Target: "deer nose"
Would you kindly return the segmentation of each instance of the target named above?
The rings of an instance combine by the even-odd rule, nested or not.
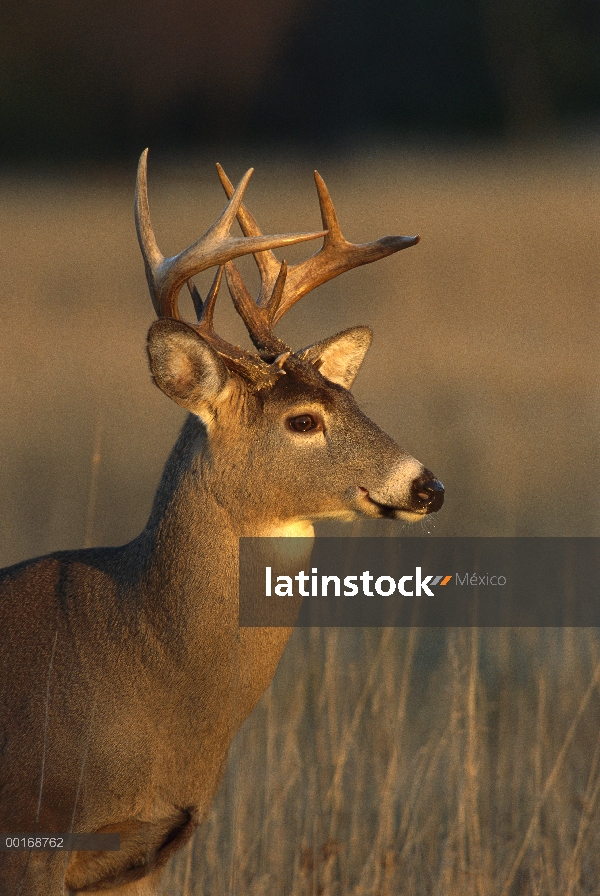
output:
[[[424,470],[421,476],[413,482],[413,499],[418,506],[425,509],[427,513],[437,512],[442,507],[444,500],[444,485],[428,470]]]

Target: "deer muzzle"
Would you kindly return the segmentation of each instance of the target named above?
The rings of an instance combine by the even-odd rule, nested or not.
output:
[[[368,516],[372,516],[411,520],[436,512],[442,507],[444,500],[444,485],[427,469],[421,468],[419,475],[414,478],[407,489],[405,485],[398,488],[401,483],[396,481],[396,477],[381,490],[374,489],[370,490],[362,486],[358,487],[357,492],[362,511]]]
[[[434,477],[433,473],[426,469],[420,477],[413,482],[412,489],[412,499],[415,505],[422,508],[425,513],[431,513],[439,511],[443,504],[444,500],[444,487],[440,480]]]

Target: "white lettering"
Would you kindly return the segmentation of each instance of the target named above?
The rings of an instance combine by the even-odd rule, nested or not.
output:
[[[415,592],[405,590],[404,583],[412,580],[414,576],[403,576],[398,583],[398,589],[400,593],[404,596],[413,596]]]
[[[429,575],[424,578],[421,577],[421,567],[416,567],[416,596],[421,596],[422,591],[429,596],[434,596],[433,593],[428,586],[428,584],[434,576]]]
[[[389,596],[395,591],[396,587],[395,581],[392,577],[388,576],[380,576],[376,581],[375,585],[375,589],[378,594],[382,596]],[[388,590],[383,590],[383,583],[388,583]]]
[[[373,596],[373,592],[369,590],[369,583],[375,578],[367,571],[363,571],[360,576],[363,586],[363,593],[367,596]]]
[[[315,597],[318,596],[318,582],[317,569],[312,567],[312,586],[311,595]]]
[[[334,575],[330,576],[323,575],[322,578],[322,588],[321,595],[324,597],[328,596],[327,594],[327,590],[329,582],[334,582],[334,588],[335,596],[339,597],[341,593],[340,586],[340,578]]]
[[[301,571],[293,578],[298,582],[299,586],[299,591],[300,595],[304,597],[309,596],[309,592],[304,590],[303,585],[309,580],[309,576],[302,571]]]
[[[277,583],[275,587],[275,594],[280,597],[293,596],[293,585],[292,578],[288,576],[277,576]]]
[[[344,596],[355,596],[358,592],[358,587],[355,583],[357,579],[357,576],[348,576],[344,578]]]

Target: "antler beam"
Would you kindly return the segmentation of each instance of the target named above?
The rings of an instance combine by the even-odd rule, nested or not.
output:
[[[324,232],[301,234],[262,235],[237,237],[230,236],[229,231],[236,216],[253,169],[248,170],[233,193],[228,204],[218,219],[199,240],[174,257],[165,258],[158,248],[151,225],[147,192],[147,149],[140,158],[135,197],[135,219],[138,238],[145,264],[147,278],[154,307],[159,316],[180,319],[177,304],[178,295],[182,287],[191,277],[212,266],[221,265],[234,258],[255,252],[289,245],[324,236]]]
[[[274,289],[280,275],[281,265],[271,251],[258,251],[253,254],[261,275],[261,288],[254,307],[265,310],[260,317],[263,327],[267,320],[271,329],[294,304],[307,293],[327,281],[352,268],[373,262],[417,243],[420,236],[390,236],[365,244],[353,244],[346,240],[342,233],[330,195],[321,176],[315,171],[315,177],[323,225],[326,231],[322,248],[313,256],[288,268],[284,286]],[[241,201],[237,213],[238,222],[247,238],[258,237],[261,231],[255,219]],[[231,271],[234,265],[230,262],[226,267],[227,280],[236,306],[248,304],[245,297],[241,297]],[[227,196],[231,199],[234,194],[234,188],[221,166],[217,165],[218,174]]]
[[[197,323],[189,324],[216,350],[231,369],[239,373],[258,389],[271,385],[284,372],[284,364],[290,370],[300,361],[273,332],[274,326],[288,310],[308,292],[345,271],[375,261],[418,242],[420,237],[390,236],[365,244],[353,244],[346,240],[341,231],[335,210],[325,183],[316,171],[315,178],[324,230],[316,233],[263,235],[255,219],[242,202],[243,194],[254,169],[248,171],[235,189],[219,164],[217,170],[229,201],[221,215],[199,240],[174,257],[164,258],[157,245],[150,220],[147,192],[147,149],[140,158],[135,199],[135,221],[152,301],[159,317],[181,320],[178,308],[178,297],[183,284],[187,282],[198,319]],[[254,354],[223,340],[213,329],[213,311],[223,271],[236,309],[242,318],[258,353]],[[289,267],[274,256],[272,249],[320,237],[324,238],[323,247],[310,258]],[[260,290],[256,301],[252,299],[232,259],[253,253],[261,278]],[[219,266],[206,302],[202,300],[191,278],[211,266]],[[228,231],[236,217],[244,236],[232,237]]]

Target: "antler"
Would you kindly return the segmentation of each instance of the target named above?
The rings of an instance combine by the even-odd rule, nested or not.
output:
[[[258,250],[253,253],[261,278],[261,287],[256,302],[252,300],[232,261],[225,265],[228,285],[236,308],[242,317],[256,347],[263,353],[271,352],[281,344],[272,333],[272,328],[297,301],[314,288],[348,270],[380,259],[417,243],[420,237],[390,236],[365,244],[352,244],[343,237],[331,198],[323,179],[314,171],[323,225],[326,231],[322,248],[313,256],[288,268],[284,262],[280,264],[271,251]],[[255,219],[245,206],[240,202],[237,213],[238,221],[246,238],[258,238],[261,231]],[[234,188],[221,166],[217,165],[218,175],[230,201],[234,195]]]
[[[178,297],[183,284],[188,282],[198,319],[198,324],[191,324],[218,352],[230,366],[262,387],[273,382],[274,377],[282,371],[279,363],[273,368],[251,353],[230,344],[216,335],[212,323],[214,306],[222,275],[223,265],[232,259],[247,254],[297,243],[324,236],[324,232],[301,234],[258,235],[235,237],[230,236],[229,230],[239,210],[243,195],[254,169],[249,169],[231,195],[230,200],[218,219],[199,240],[174,257],[164,258],[157,245],[150,220],[147,192],[147,150],[144,150],[139,162],[135,197],[135,217],[138,239],[144,260],[148,284],[154,307],[159,317],[181,320],[178,308]],[[220,267],[204,304],[190,278],[215,264]]]
[[[283,370],[284,363],[291,371],[300,361],[273,332],[273,327],[290,308],[309,291],[347,270],[375,261],[418,242],[420,237],[390,236],[365,244],[352,244],[344,238],[328,191],[320,175],[314,172],[324,230],[318,233],[263,235],[255,219],[242,203],[243,194],[254,169],[249,169],[235,189],[219,164],[217,170],[229,201],[219,218],[199,240],[174,257],[165,258],[158,248],[150,221],[147,193],[147,149],[139,162],[135,200],[136,227],[152,300],[158,316],[180,320],[178,298],[182,285],[187,282],[199,322],[190,324],[221,356],[229,368],[241,374],[257,389],[272,385]],[[212,314],[224,270],[234,304],[259,352],[258,356],[225,341],[214,332]],[[271,249],[324,236],[323,246],[315,255],[290,267],[276,259]],[[252,299],[232,259],[252,253],[262,278],[257,301]],[[201,298],[191,278],[211,266],[219,267],[205,303]],[[243,237],[231,237],[229,230],[236,216],[243,233]]]

